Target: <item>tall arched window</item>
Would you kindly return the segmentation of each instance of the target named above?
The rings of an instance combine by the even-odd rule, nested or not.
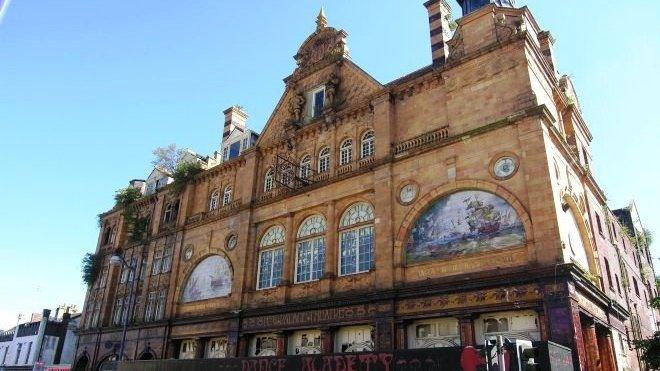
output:
[[[300,163],[299,172],[299,177],[302,179],[306,179],[310,177],[311,173],[311,157],[310,155],[306,155],[301,159]]]
[[[372,206],[365,202],[360,202],[353,205],[346,210],[341,218],[339,227],[340,237],[340,275],[346,275],[370,271],[374,266],[374,212]]]
[[[228,186],[225,187],[223,195],[223,206],[225,206],[231,203],[232,201],[232,187],[228,185]]]
[[[374,155],[375,147],[374,142],[375,140],[373,131],[368,131],[362,136],[361,145],[361,158],[363,158],[370,157]]]
[[[264,180],[264,191],[267,192],[273,189],[274,185],[274,177],[273,170],[274,169],[270,168],[266,171],[266,174]]]
[[[209,207],[209,211],[213,211],[217,209],[218,208],[219,200],[219,192],[217,189],[213,191],[210,198]]]
[[[325,265],[325,243],[324,236],[326,229],[326,222],[323,216],[319,215],[315,215],[306,219],[298,229],[296,246],[297,250],[296,261],[296,276],[295,283],[314,281],[319,279],[323,276]]]
[[[285,239],[285,232],[283,227],[279,226],[273,226],[268,229],[261,239],[260,244],[259,262],[257,276],[257,289],[262,289],[274,287],[280,283],[282,275],[284,245]]]
[[[319,152],[318,163],[318,173],[324,173],[329,171],[330,159],[331,153],[330,148],[326,147],[320,150]]]
[[[340,165],[345,165],[351,162],[352,160],[353,153],[352,152],[352,139],[346,139],[341,143],[340,148]]]

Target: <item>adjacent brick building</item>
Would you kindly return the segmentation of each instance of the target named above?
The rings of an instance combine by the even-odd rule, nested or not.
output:
[[[590,169],[592,134],[583,118],[571,79],[558,73],[549,32],[541,29],[527,7],[515,8],[508,2],[460,1],[465,16],[452,23],[449,5],[442,0],[431,0],[424,4],[428,10],[432,64],[386,84],[378,82],[349,58],[346,32],[328,26],[324,14],[318,16],[316,29],[303,43],[295,57],[298,66],[285,80],[285,90],[260,136],[245,129],[246,114],[237,106],[228,110],[223,138],[248,138],[234,153],[207,159],[203,170],[178,194],[167,181],[131,206],[148,223],[145,235],[132,239],[134,228],[119,206],[103,214],[97,252],[105,257],[101,275],[88,292],[77,353],[80,368],[92,368],[117,357],[123,314],[130,317],[125,354],[128,359],[225,357],[366,351],[482,344],[500,334],[512,339],[549,340],[572,348],[576,367],[583,370],[640,369],[631,340],[651,336],[657,325],[648,299],[657,295],[648,247],[617,221]],[[108,264],[109,256],[117,251],[137,269],[135,273]],[[128,296],[129,285],[135,285],[135,301]]]

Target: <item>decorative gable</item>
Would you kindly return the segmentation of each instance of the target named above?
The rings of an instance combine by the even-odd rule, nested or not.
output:
[[[268,121],[261,135],[257,145],[263,148],[278,144],[294,136],[297,129],[320,121],[332,123],[340,113],[351,106],[368,103],[372,95],[380,90],[383,86],[351,61],[346,43],[347,32],[328,26],[322,10],[317,19],[317,30],[305,40],[294,57],[298,65],[291,76],[285,78],[286,87],[285,91]]]

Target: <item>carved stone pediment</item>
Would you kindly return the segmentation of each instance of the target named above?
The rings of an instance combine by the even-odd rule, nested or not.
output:
[[[293,75],[294,76],[302,74],[313,66],[325,61],[337,60],[344,57],[349,58],[349,52],[346,42],[347,34],[344,30],[338,30],[332,27],[328,27],[325,17],[322,11],[317,18],[317,30],[305,40],[294,57],[298,66]]]

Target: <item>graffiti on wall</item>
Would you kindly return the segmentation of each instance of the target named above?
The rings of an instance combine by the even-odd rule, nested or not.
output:
[[[198,264],[190,275],[183,290],[182,300],[184,303],[214,298],[227,296],[231,293],[232,279],[232,274],[230,264],[225,258],[218,255],[213,255],[203,260]]]
[[[412,228],[406,250],[406,259],[408,263],[412,263],[438,259],[448,259],[470,254],[506,248],[523,244],[525,240],[525,234],[523,225],[515,210],[507,201],[496,195],[488,192],[475,190],[467,190],[454,193],[439,199],[420,216]]]

